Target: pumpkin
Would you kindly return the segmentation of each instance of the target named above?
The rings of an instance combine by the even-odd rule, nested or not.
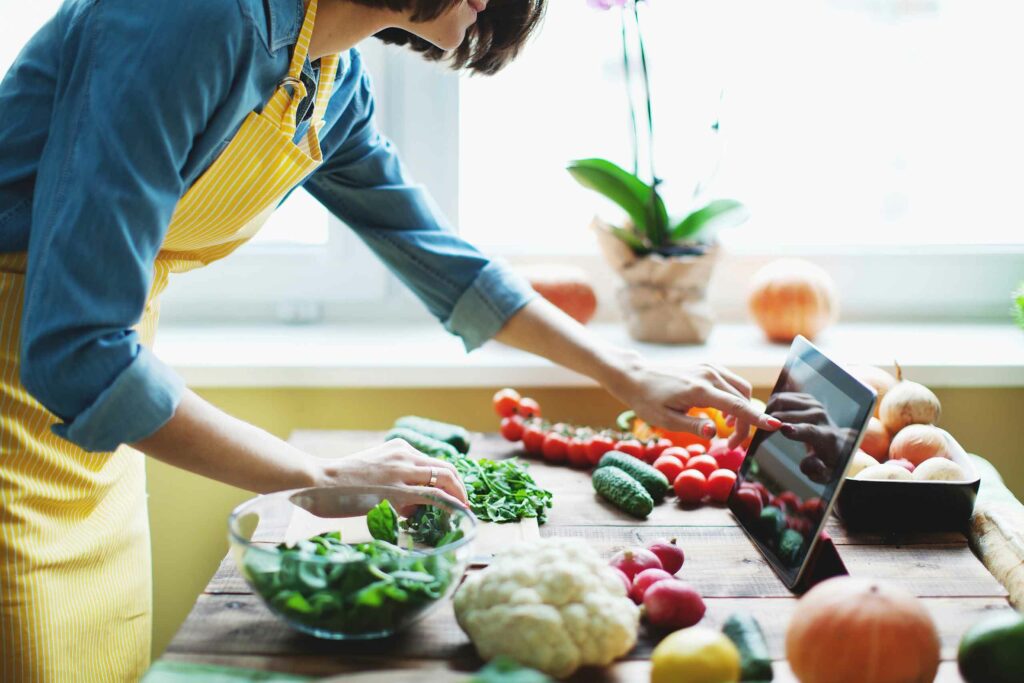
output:
[[[597,308],[597,298],[589,279],[581,268],[567,265],[545,264],[518,268],[517,270],[541,296],[582,324],[588,323],[593,317]]]
[[[812,339],[826,327],[838,319],[838,303],[834,284],[828,273],[815,264],[798,259],[786,259],[772,261],[757,271],[752,279],[748,301],[749,310],[770,341],[789,343],[799,334]]]
[[[872,387],[877,392],[877,398],[874,409],[874,417],[878,418],[882,400],[888,391],[898,383],[898,380],[890,373],[878,367],[869,365],[857,365],[848,368],[849,373],[857,379],[868,386]]]
[[[786,657],[793,672],[801,683],[929,683],[934,680],[940,663],[940,641],[932,618],[919,600],[905,591],[871,579],[843,576],[820,583],[799,600],[786,634]]]

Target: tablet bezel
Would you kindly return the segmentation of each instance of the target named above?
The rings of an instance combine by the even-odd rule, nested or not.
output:
[[[795,360],[799,359],[808,364],[839,391],[858,404],[859,410],[853,424],[844,426],[858,429],[858,435],[848,452],[840,455],[844,465],[835,469],[822,495],[825,506],[824,513],[815,530],[807,551],[798,567],[788,568],[773,550],[760,540],[758,536],[745,526],[738,507],[737,491],[757,453],[758,446],[772,433],[759,429],[755,433],[737,477],[737,482],[729,498],[728,507],[740,527],[752,541],[788,589],[792,591],[799,584],[812,561],[823,531],[827,523],[853,456],[860,447],[868,421],[872,415],[877,396],[875,390],[858,380],[830,359],[808,340],[798,335],[794,340],[771,395],[779,391],[780,385],[791,369]]]

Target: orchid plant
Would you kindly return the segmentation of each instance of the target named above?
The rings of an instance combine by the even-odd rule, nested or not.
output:
[[[718,228],[744,221],[748,215],[745,205],[733,199],[719,199],[706,203],[673,221],[657,188],[662,182],[655,172],[654,157],[653,116],[647,58],[640,21],[639,4],[646,0],[585,0],[589,6],[601,10],[620,9],[623,62],[632,131],[633,168],[632,173],[605,159],[594,158],[571,161],[567,169],[581,185],[598,192],[617,204],[628,214],[631,222],[625,227],[611,226],[610,230],[639,256],[655,253],[666,255],[704,254]],[[638,111],[633,80],[635,68],[632,62],[629,37],[631,27],[635,36],[644,99],[643,106],[647,127],[647,158],[649,162],[649,183],[640,177],[640,136],[638,126]],[[705,184],[699,183],[693,197],[698,198]]]

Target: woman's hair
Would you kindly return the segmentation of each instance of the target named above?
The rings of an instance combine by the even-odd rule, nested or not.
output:
[[[453,69],[466,69],[479,74],[494,75],[515,58],[542,18],[546,0],[491,0],[472,26],[468,29],[465,40],[458,48],[450,52],[444,51],[425,40],[402,29],[392,28],[381,31],[375,36],[385,43],[406,46],[433,61],[447,60]],[[459,4],[463,0],[352,0],[358,4],[398,11],[412,11],[411,17],[414,22],[431,21]]]

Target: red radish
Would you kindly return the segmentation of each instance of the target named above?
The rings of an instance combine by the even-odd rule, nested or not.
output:
[[[663,569],[651,568],[639,572],[634,578],[632,586],[629,592],[629,597],[637,604],[641,604],[647,590],[654,584],[660,581],[667,580],[674,580],[673,575]]]
[[[648,549],[658,557],[662,564],[663,569],[671,575],[676,574],[684,564],[685,556],[681,547],[677,545],[677,539],[673,538],[667,541],[659,541],[648,546]]]
[[[672,630],[690,627],[698,623],[703,617],[706,611],[706,606],[702,598],[691,585],[680,580],[664,580],[655,583],[648,588],[643,599],[644,612],[649,623],[654,626]]]
[[[734,472],[738,472],[745,458],[745,451],[739,448],[727,450],[713,456],[715,459],[719,468],[730,470]]]
[[[632,581],[636,574],[646,569],[652,568],[663,569],[661,562],[656,554],[645,548],[633,547],[617,552],[610,561],[611,566],[620,570]]]
[[[676,495],[681,503],[691,505],[699,504],[707,492],[707,482],[705,477],[699,470],[693,469],[688,469],[680,473],[673,483],[673,488]]]
[[[913,463],[909,460],[904,458],[889,460],[887,463],[897,465],[906,469],[912,473],[916,469]]]
[[[661,472],[671,483],[684,469],[684,463],[678,458],[672,455],[663,454],[656,459],[653,464],[654,468]]]
[[[615,567],[609,567],[622,581],[625,588],[626,594],[629,595],[632,588],[632,584],[630,580],[623,571]]]
[[[691,458],[686,464],[686,469],[689,470],[693,469],[698,471],[706,478],[719,467],[715,458],[709,455],[701,455]]]
[[[727,502],[736,481],[736,473],[727,469],[720,469],[713,472],[708,479],[708,493],[712,501],[718,503],[725,503]]]

